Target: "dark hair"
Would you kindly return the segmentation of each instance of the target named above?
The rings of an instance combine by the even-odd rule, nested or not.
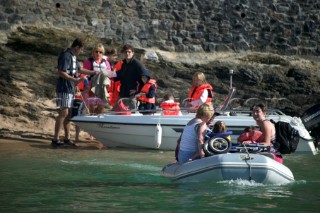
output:
[[[260,108],[262,112],[266,112],[267,109],[265,105],[261,103],[260,104],[256,104],[252,106],[251,111],[255,108]]]
[[[71,46],[73,48],[79,46],[80,48],[85,46],[85,43],[83,39],[81,38],[76,38],[73,42]]]
[[[255,130],[255,127],[253,126],[247,126],[244,130],[244,132],[252,132],[250,131]]]
[[[117,50],[114,48],[110,49],[106,49],[106,55],[117,55]]]
[[[212,131],[215,133],[226,132],[227,130],[225,125],[224,122],[219,120],[218,122],[217,120],[212,129]]]
[[[130,49],[130,51],[131,49],[133,53],[134,51],[134,47],[132,45],[128,44],[127,44],[123,46],[122,50],[123,54],[125,51]]]
[[[173,95],[169,94],[165,94],[163,98],[164,101],[169,100],[170,100],[171,97],[174,98]]]

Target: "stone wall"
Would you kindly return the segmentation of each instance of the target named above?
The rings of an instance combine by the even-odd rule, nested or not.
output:
[[[0,43],[6,43],[7,32],[14,30],[16,26],[27,25],[34,25],[40,27],[62,28],[81,31],[85,34],[91,34],[101,38],[105,38],[111,43],[130,43],[138,47],[147,48],[157,48],[168,51],[185,52],[202,52],[233,51],[237,52],[249,50],[255,51],[272,52],[288,55],[319,55],[320,51],[319,41],[320,37],[320,0],[89,0],[0,0]]]

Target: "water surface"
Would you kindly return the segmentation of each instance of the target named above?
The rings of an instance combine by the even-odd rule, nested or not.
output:
[[[27,140],[16,141],[12,140],[0,140],[0,147],[1,188],[0,212],[236,212],[319,212],[320,186],[319,156],[299,155],[289,155],[285,157],[285,163],[292,171],[297,181],[284,185],[265,185],[242,180],[202,183],[191,183],[177,184],[159,175],[163,166],[173,161],[174,152],[166,152],[154,150],[128,150],[120,149],[98,150],[68,149],[51,149],[47,141]]]

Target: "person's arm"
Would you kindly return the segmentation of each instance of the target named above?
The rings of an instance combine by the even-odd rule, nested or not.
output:
[[[198,100],[195,100],[191,101],[191,104],[193,107],[198,106],[206,102],[206,101],[208,97],[208,91],[206,90],[204,90],[201,96]]]
[[[78,71],[79,73],[89,75],[94,75],[98,73],[98,71],[95,71],[80,67],[80,69]]]
[[[193,160],[197,158],[198,157],[202,158],[206,156],[205,155],[203,148],[204,140],[204,134],[207,129],[207,125],[203,122],[200,124],[199,125],[198,130],[197,135],[198,133],[198,138],[197,142],[198,146],[198,151],[194,156],[193,155],[191,159]]]
[[[149,90],[149,91],[146,95],[147,98],[151,98],[155,97],[155,87],[156,86],[152,85]]]
[[[67,80],[74,82],[76,84],[80,83],[83,79],[84,81],[84,78],[75,78],[69,75],[64,71],[62,70],[58,70],[58,76]]]

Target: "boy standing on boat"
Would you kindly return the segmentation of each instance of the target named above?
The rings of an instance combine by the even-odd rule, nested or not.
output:
[[[58,62],[58,77],[56,87],[56,92],[57,96],[56,103],[59,108],[59,115],[57,116],[54,131],[54,136],[51,144],[54,148],[65,144],[70,145],[74,145],[70,140],[70,125],[71,109],[75,97],[76,85],[85,79],[83,78],[78,78],[78,73],[90,75],[96,74],[96,72],[81,68],[80,64],[77,60],[77,57],[81,52],[82,54],[85,44],[83,40],[77,37],[73,42],[70,48],[65,51],[59,55]],[[61,126],[63,126],[65,134],[64,143],[60,143],[58,139]]]
[[[138,108],[141,113],[144,114],[152,114],[155,110],[156,109],[155,104],[156,85],[156,81],[153,79],[151,79],[150,74],[147,70],[144,70],[141,76],[141,80],[143,83],[142,87],[139,93],[135,95],[136,98],[139,103],[140,103]]]

